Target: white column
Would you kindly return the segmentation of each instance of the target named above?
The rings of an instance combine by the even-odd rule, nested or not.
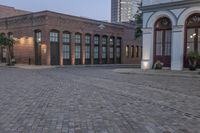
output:
[[[153,64],[153,28],[144,28],[143,31],[143,53],[141,65],[141,69],[151,69]]]
[[[183,65],[184,51],[184,26],[175,26],[173,27],[172,36],[172,48],[171,63],[171,70],[181,70],[183,69]]]

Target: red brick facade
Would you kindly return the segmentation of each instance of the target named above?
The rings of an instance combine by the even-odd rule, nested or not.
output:
[[[99,21],[78,17],[46,11],[34,13],[29,14],[0,19],[0,33],[6,33],[4,34],[12,33],[16,41],[14,48],[14,57],[17,63],[28,63],[31,59],[31,64],[35,64],[36,60],[35,39],[35,32],[40,30],[41,34],[41,39],[39,53],[41,53],[39,57],[42,65],[48,65],[52,64],[52,60],[53,58],[51,53],[52,47],[50,40],[50,32],[55,31],[59,33],[58,49],[59,53],[59,65],[63,65],[63,32],[69,32],[71,36],[70,39],[70,64],[75,64],[75,34],[78,33],[81,35],[81,59],[81,64],[85,64],[86,49],[85,45],[85,35],[88,34],[91,36],[91,42],[90,63],[94,65],[94,36],[98,35],[100,39],[99,44],[99,56],[98,63],[102,65],[102,37],[105,36],[109,39],[112,37],[114,39],[113,52],[114,57],[112,62],[110,62],[109,52],[110,50],[109,41],[106,48],[107,61],[103,63],[111,64],[112,63],[117,63],[116,60],[116,45],[117,39],[121,38],[121,63],[126,64],[140,63],[141,55],[140,53],[138,57],[131,57],[131,48],[134,43],[134,27],[129,25],[114,24],[101,21]],[[127,44],[129,47],[129,57],[126,56],[126,48]],[[142,46],[138,45],[138,52],[141,52],[141,47]],[[1,52],[0,56],[2,56],[2,50]]]

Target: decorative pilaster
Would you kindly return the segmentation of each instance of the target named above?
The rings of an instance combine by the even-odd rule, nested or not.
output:
[[[142,58],[141,67],[143,69],[151,69],[153,64],[153,28],[143,28],[143,54]]]
[[[98,52],[99,56],[99,64],[102,64],[102,35],[100,35],[99,38],[99,54]]]
[[[91,64],[94,64],[94,36],[95,35],[91,34],[91,52],[90,50],[91,56]]]
[[[172,30],[172,39],[171,54],[171,69],[174,70],[181,70],[183,69],[183,65],[184,51],[184,26],[174,26]]]
[[[107,51],[107,64],[110,64],[110,36],[108,34],[107,41],[107,48],[106,53]]]
[[[63,65],[63,38],[62,40],[63,36],[63,34],[64,33],[60,32],[59,39],[59,47],[60,61],[60,65]]]
[[[75,34],[73,31],[71,34],[71,64],[74,65],[75,65]]]

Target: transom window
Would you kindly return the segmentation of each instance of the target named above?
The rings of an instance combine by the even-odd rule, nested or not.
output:
[[[58,42],[59,38],[59,36],[58,32],[50,32],[50,42]]]
[[[200,14],[194,14],[192,15],[187,19],[186,24],[187,27],[200,27]]]
[[[121,44],[121,39],[119,37],[117,40],[117,44],[115,45],[120,46]]]
[[[63,33],[63,43],[70,43],[70,33]]]
[[[107,37],[103,37],[102,40],[102,45],[107,45]]]
[[[110,38],[110,45],[114,45],[114,38],[112,38],[114,37]]]
[[[99,36],[94,36],[94,43],[95,45],[99,45]]]
[[[81,35],[80,34],[76,34],[75,37],[75,42],[76,44],[80,44],[81,42]]]
[[[34,40],[38,43],[41,42],[41,32],[40,31],[36,31],[35,34],[36,39],[35,37],[36,40]]]
[[[91,42],[91,36],[90,35],[86,35],[85,38],[85,42],[86,44],[90,44]]]

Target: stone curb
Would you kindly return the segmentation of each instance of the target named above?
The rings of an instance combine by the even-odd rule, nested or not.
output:
[[[116,69],[112,71],[122,74],[136,74],[143,75],[158,76],[167,76],[182,77],[196,78],[200,78],[200,74],[198,74],[199,71],[192,72],[186,71],[169,71],[163,70],[165,71],[160,70],[156,71],[152,70],[154,71],[149,70],[151,71],[148,70],[146,71],[139,69]]]

